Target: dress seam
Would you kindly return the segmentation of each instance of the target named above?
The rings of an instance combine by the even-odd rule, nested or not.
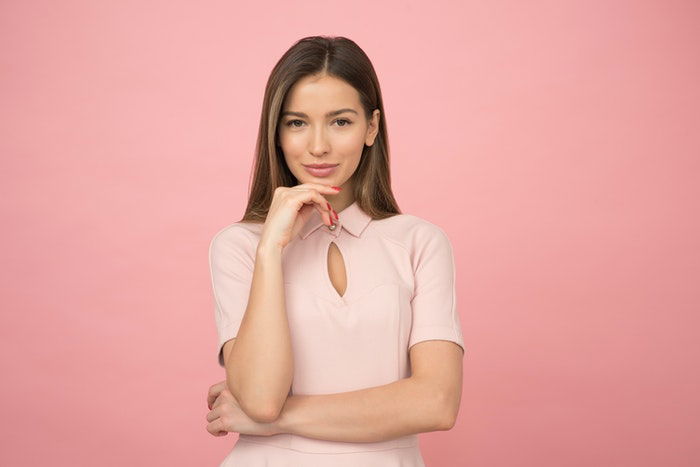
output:
[[[365,453],[374,452],[396,450],[409,449],[413,449],[419,444],[415,442],[410,445],[406,446],[393,447],[370,450],[349,451],[345,452],[320,452],[306,451],[297,449],[290,447],[286,447],[253,441],[246,439],[241,439],[240,437],[237,443],[247,443],[271,447],[281,449],[293,450],[294,451],[306,454],[321,454],[326,455],[331,454],[335,455],[340,454],[346,454]]]

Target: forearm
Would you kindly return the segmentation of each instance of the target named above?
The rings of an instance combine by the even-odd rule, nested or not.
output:
[[[378,442],[398,438],[407,435],[447,429],[444,405],[440,397],[431,386],[412,378],[405,378],[389,384],[349,392],[319,395],[293,395],[288,397],[278,420],[274,422],[279,433],[289,433],[322,440],[353,442]]]
[[[226,366],[227,382],[230,390],[247,414],[258,421],[272,421],[278,417],[279,411],[288,395],[293,376],[293,355],[288,321],[285,306],[281,249],[260,246],[257,251],[248,305]]]

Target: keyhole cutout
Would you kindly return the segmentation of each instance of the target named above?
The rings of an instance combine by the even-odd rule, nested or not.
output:
[[[329,246],[327,259],[328,267],[328,272],[331,283],[338,294],[341,298],[344,296],[347,286],[347,278],[344,260],[339,248],[334,242],[331,242]]]

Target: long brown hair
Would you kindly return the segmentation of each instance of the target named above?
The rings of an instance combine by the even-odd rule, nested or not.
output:
[[[372,146],[364,146],[360,162],[353,176],[354,198],[360,208],[374,219],[380,219],[401,213],[391,190],[389,158],[389,146],[386,127],[386,118],[379,84],[373,65],[362,49],[353,41],[345,37],[311,36],[300,39],[284,53],[271,72],[266,86],[255,152],[252,185],[249,189],[249,196],[245,214],[239,222],[264,222],[276,187],[281,186],[291,187],[299,183],[286,164],[277,133],[282,105],[288,92],[296,81],[306,76],[324,73],[343,80],[358,90],[361,103],[368,122],[375,108],[380,110],[378,133]]]

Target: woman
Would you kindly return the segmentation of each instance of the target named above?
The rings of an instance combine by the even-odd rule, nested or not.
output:
[[[211,241],[209,255],[219,341],[218,362],[226,371],[226,380],[209,388],[208,432],[218,436],[237,431],[241,436],[221,466],[382,466],[424,466],[416,433],[451,429],[458,412],[461,394],[463,341],[455,299],[452,246],[443,230],[422,218],[400,213],[391,190],[386,122],[379,84],[370,60],[351,39],[318,36],[301,39],[283,55],[268,78],[259,130],[252,188],[244,218],[220,230]]]

